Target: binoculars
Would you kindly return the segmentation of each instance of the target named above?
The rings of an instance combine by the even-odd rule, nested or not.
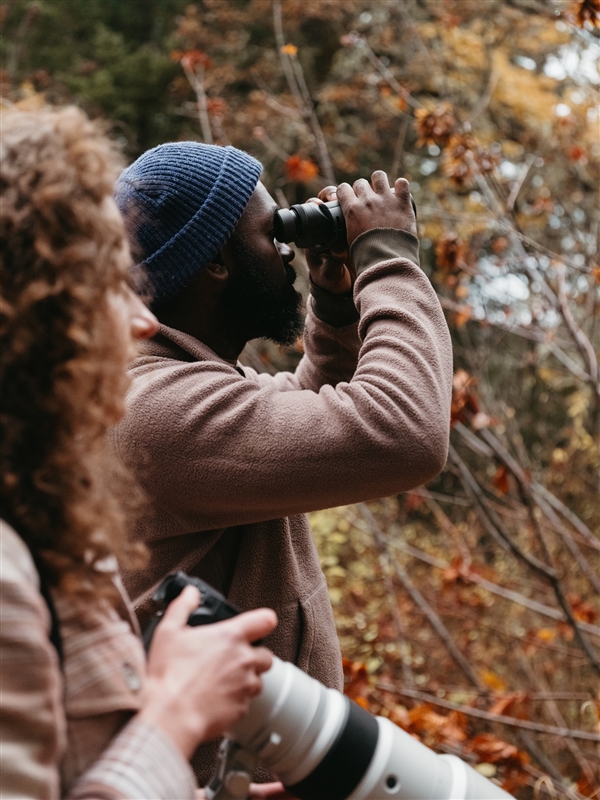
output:
[[[342,249],[347,247],[346,227],[343,213],[338,200],[335,200],[320,204],[310,202],[293,205],[288,209],[279,209],[275,215],[275,237],[279,242],[286,243],[293,242],[300,248]],[[411,194],[411,203],[416,217],[416,205]]]

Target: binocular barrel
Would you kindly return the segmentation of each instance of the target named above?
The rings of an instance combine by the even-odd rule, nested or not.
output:
[[[319,204],[312,202],[293,205],[288,209],[279,209],[275,215],[275,237],[278,241],[286,243],[293,242],[300,248],[306,248],[339,249],[347,246],[346,237],[346,227],[343,213],[338,200]],[[411,203],[416,217],[416,205],[411,194]]]

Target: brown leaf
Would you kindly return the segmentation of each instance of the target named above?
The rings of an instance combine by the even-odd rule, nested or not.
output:
[[[447,272],[455,272],[461,269],[464,262],[467,249],[465,242],[458,237],[456,233],[452,232],[448,232],[441,237],[436,244],[435,250],[436,262],[438,268]]]
[[[452,107],[449,103],[442,103],[432,111],[425,108],[415,110],[415,124],[419,137],[417,143],[418,146],[430,145],[446,145],[453,135],[456,128],[456,119]]]
[[[591,24],[593,26],[600,26],[600,0],[578,0],[571,9],[571,10],[575,15],[577,23],[580,27],[584,27],[586,22]]]
[[[524,766],[529,763],[530,759],[527,753],[518,749],[517,747],[489,733],[481,733],[470,739],[465,747],[479,757],[483,762],[490,763],[498,763],[513,767],[520,766]]]
[[[529,696],[524,692],[513,692],[497,698],[489,710],[490,714],[512,716],[521,719],[529,719],[526,710],[526,702]]]
[[[363,701],[370,690],[370,679],[365,664],[358,662],[354,662],[344,658],[343,662],[344,680],[345,684],[344,689],[344,693],[353,700],[358,701],[360,697]]]
[[[504,465],[500,465],[497,469],[496,473],[494,477],[491,482],[494,487],[498,489],[502,494],[507,494],[509,490],[510,486],[508,478],[508,471]]]
[[[477,414],[479,410],[479,403],[474,388],[478,381],[462,369],[458,369],[454,375],[453,379],[451,413],[451,424],[458,422],[466,422],[473,414]]]

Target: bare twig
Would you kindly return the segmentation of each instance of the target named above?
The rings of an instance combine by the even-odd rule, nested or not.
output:
[[[514,475],[523,494],[526,494],[527,504],[533,497],[540,508],[555,525],[556,530],[563,535],[565,543],[595,590],[600,594],[600,579],[566,530],[553,510],[545,499],[536,494],[532,488],[531,483],[520,466],[492,432],[488,428],[481,430],[481,435],[492,448],[500,460]],[[534,515],[532,515],[533,521],[537,523]]]
[[[273,16],[275,36],[281,62],[287,82],[291,92],[295,99],[302,117],[309,126],[317,146],[319,161],[322,173],[328,183],[333,184],[337,183],[327,146],[301,66],[295,54],[286,53],[280,0],[276,0],[273,4]]]
[[[443,622],[421,593],[414,585],[406,572],[400,564],[394,560],[393,565],[394,571],[407,592],[423,612],[431,625],[456,663],[471,683],[483,692],[484,687],[472,670],[470,665],[455,643]],[[386,549],[387,545],[386,538],[379,528],[369,508],[363,503],[358,503],[357,508],[368,524],[376,542],[378,548]]]
[[[430,703],[437,706],[489,721],[500,723],[507,726],[549,734],[561,737],[567,736],[584,741],[600,742],[600,735],[592,732],[576,730],[565,727],[552,726],[508,716],[495,714],[485,711],[449,701],[419,690],[402,688],[383,682],[379,682],[376,687],[380,690]]]
[[[564,739],[566,745],[571,752],[578,763],[583,773],[589,782],[593,782],[595,778],[594,772],[589,762],[586,758],[577,744],[571,736],[566,736]],[[547,705],[545,707],[552,716],[556,725],[567,727],[565,721],[560,711],[553,698],[549,698]],[[547,691],[549,691],[549,687],[545,677],[531,667],[532,678]],[[530,667],[528,660],[524,659],[527,663]]]
[[[470,493],[477,507],[482,512],[479,519],[486,520],[486,530],[495,529],[498,535],[508,543],[513,553],[520,559],[525,562],[548,581],[552,587],[557,600],[574,632],[582,648],[596,672],[600,673],[600,660],[585,637],[580,623],[576,618],[562,588],[556,569],[553,564],[546,564],[536,557],[524,552],[509,535],[505,528],[500,524],[497,516],[490,507],[480,487],[454,448],[450,445],[450,457],[458,468],[465,490]],[[532,520],[540,542],[548,558],[550,555],[540,528],[536,523],[535,516],[532,514]]]
[[[575,343],[588,367],[588,372],[595,387],[596,396],[600,396],[600,389],[597,358],[592,344],[573,318],[566,296],[564,265],[560,264],[557,268],[557,282],[558,286],[557,297],[558,305],[566,325],[574,339]]]
[[[532,599],[518,592],[502,586],[484,578],[474,571],[466,572],[460,576],[467,582],[476,583],[491,593],[536,612],[545,617],[564,623],[567,619],[561,610]],[[402,538],[394,539],[387,538],[388,546],[401,551],[421,561],[439,569],[444,570],[450,566],[448,562],[430,554],[423,550],[407,543]],[[600,627],[589,623],[579,622],[581,629],[594,636],[600,638]],[[370,527],[363,527],[358,519],[343,515],[352,525],[370,534]]]
[[[398,175],[401,167],[406,135],[408,128],[409,120],[407,116],[403,115],[400,121],[398,133],[394,149],[392,164],[390,170],[390,176],[392,181],[394,181]]]
[[[507,209],[512,212],[514,208],[517,199],[528,175],[531,168],[535,162],[535,156],[530,155],[526,158],[526,162],[522,165],[520,177],[514,182],[506,202]]]
[[[185,59],[183,59],[182,64],[185,74],[197,97],[198,115],[204,141],[209,144],[213,144],[213,139],[207,107],[207,100],[204,85],[204,68],[201,63],[196,66],[195,70],[191,69],[189,65],[185,63]]]
[[[423,104],[412,96],[397,80],[393,74],[388,68],[376,55],[367,42],[365,38],[356,34],[354,38],[356,45],[367,58],[372,65],[382,76],[393,90],[404,99],[407,104],[413,108],[422,108]]]
[[[472,110],[469,119],[469,124],[471,124],[487,107],[492,97],[500,77],[500,73],[497,70],[491,69],[489,79],[485,90],[481,97]]]

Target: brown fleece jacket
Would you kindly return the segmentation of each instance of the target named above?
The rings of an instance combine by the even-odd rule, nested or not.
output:
[[[305,512],[404,492],[431,479],[444,467],[447,453],[452,369],[451,339],[437,297],[418,263],[418,240],[412,235],[392,229],[378,229],[362,234],[353,245],[352,256],[359,272],[353,294],[359,322],[335,328],[345,313],[337,316],[334,295],[327,301],[317,292],[309,300],[305,336],[305,353],[295,373],[259,374],[247,367],[234,367],[191,336],[163,326],[132,365],[127,415],[114,434],[119,452],[135,472],[150,501],[149,514],[136,533],[149,547],[152,561],[146,571],[125,576],[127,588],[140,611],[162,577],[178,568],[203,578],[227,595],[242,610],[264,605],[276,609],[280,625],[265,642],[280,658],[291,661],[330,687],[342,688],[340,653],[330,602]]]

